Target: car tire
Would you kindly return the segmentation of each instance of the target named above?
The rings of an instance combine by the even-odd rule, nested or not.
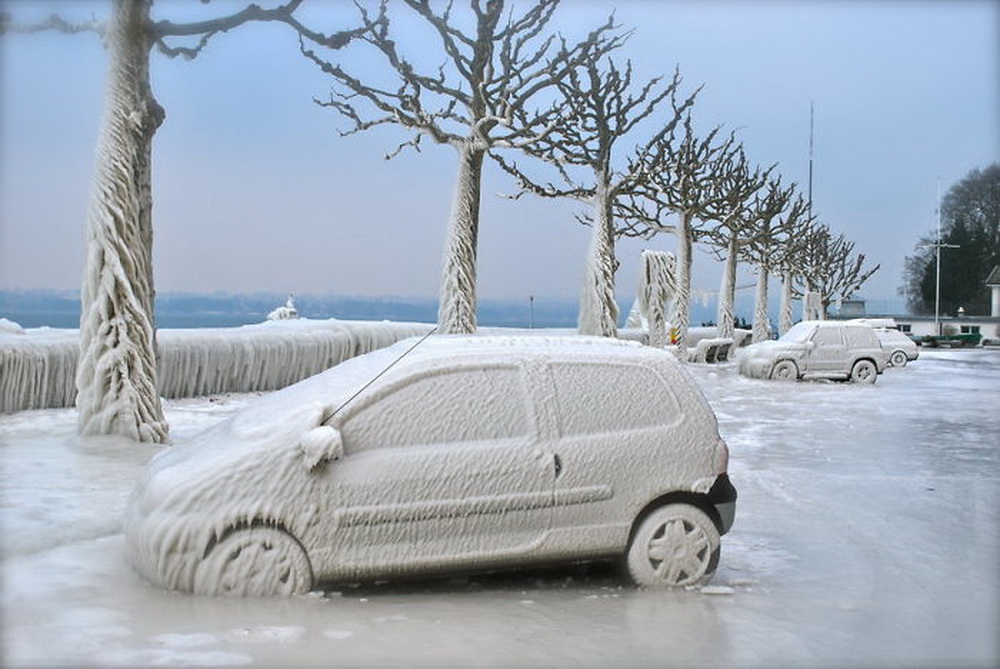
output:
[[[906,354],[902,350],[897,350],[892,353],[889,359],[890,364],[895,367],[905,367],[908,361]]]
[[[775,380],[790,381],[797,380],[798,376],[798,369],[796,364],[790,360],[783,360],[776,363],[770,374],[770,378]]]
[[[854,365],[851,372],[851,380],[856,383],[874,384],[877,378],[878,373],[875,364],[869,360],[859,360]]]
[[[669,504],[658,508],[643,518],[633,534],[626,556],[626,564],[630,576],[637,585],[644,587],[681,587],[698,585],[708,581],[716,570],[720,555],[720,536],[716,525],[705,512],[688,504]]]
[[[288,533],[276,528],[264,527],[254,527],[235,531],[214,546],[195,571],[194,593],[209,595],[244,596],[258,597],[283,596],[306,593],[312,588],[313,580],[312,568],[305,552],[300,543]]]

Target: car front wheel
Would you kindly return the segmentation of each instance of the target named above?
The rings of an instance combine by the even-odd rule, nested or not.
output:
[[[889,360],[891,365],[895,367],[904,367],[907,363],[907,359],[906,354],[902,351],[897,350],[892,353]]]
[[[253,527],[235,531],[213,547],[195,572],[194,590],[197,594],[259,597],[284,596],[306,593],[311,589],[313,580],[311,565],[301,544],[289,534],[279,529],[267,527]]]
[[[861,383],[874,384],[877,377],[877,369],[874,363],[868,360],[858,360],[852,369],[851,376],[851,380],[856,383]]]
[[[655,510],[643,519],[633,535],[626,557],[627,567],[632,580],[638,585],[646,587],[679,587],[697,585],[708,581],[714,573],[718,564],[720,552],[720,535],[714,523],[708,515],[696,507],[686,504],[669,504]]]
[[[770,374],[771,379],[787,381],[798,379],[798,370],[796,364],[789,360],[783,360],[776,363]]]

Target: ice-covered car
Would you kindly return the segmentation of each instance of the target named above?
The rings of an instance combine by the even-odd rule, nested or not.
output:
[[[889,364],[894,367],[904,367],[910,361],[914,361],[918,358],[919,350],[915,342],[908,336],[898,330],[892,329],[876,328],[875,333],[882,347],[887,354]]]
[[[873,329],[867,325],[835,321],[803,321],[796,324],[777,340],[760,342],[746,347],[741,354],[739,366],[741,374],[753,378],[766,378],[784,380],[819,378],[846,380],[862,383],[873,383],[888,365],[888,354],[882,347]]]
[[[641,585],[687,586],[707,582],[719,564],[720,538],[734,523],[736,492],[727,475],[728,450],[706,398],[672,354],[633,343],[581,337],[432,337],[416,345],[412,339],[350,360],[295,385],[263,397],[194,439],[168,448],[153,459],[131,495],[126,514],[126,542],[130,563],[151,582],[168,588],[199,593],[261,595],[302,593],[320,583],[408,577],[443,572],[490,570],[531,563],[622,557],[632,578]]]

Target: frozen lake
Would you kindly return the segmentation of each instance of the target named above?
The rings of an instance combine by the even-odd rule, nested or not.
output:
[[[740,494],[734,530],[723,539],[721,566],[712,584],[702,591],[654,592],[632,589],[613,569],[603,565],[439,581],[357,587],[283,600],[214,599],[159,591],[141,581],[125,563],[121,522],[125,499],[136,476],[155,449],[75,441],[73,410],[30,411],[0,416],[2,565],[3,665],[250,665],[267,666],[396,665],[403,666],[814,665],[998,666],[1000,577],[1000,350],[926,351],[906,369],[891,369],[872,387],[832,383],[775,383],[741,378],[733,365],[688,367],[710,399],[731,452],[730,475]],[[182,440],[244,405],[249,395],[168,401],[167,412],[175,440]]]

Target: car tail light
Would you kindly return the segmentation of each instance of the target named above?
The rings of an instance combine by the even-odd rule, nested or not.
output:
[[[729,453],[728,447],[725,441],[720,437],[718,440],[715,451],[715,460],[714,458],[715,470],[718,473],[726,473],[728,469]]]

